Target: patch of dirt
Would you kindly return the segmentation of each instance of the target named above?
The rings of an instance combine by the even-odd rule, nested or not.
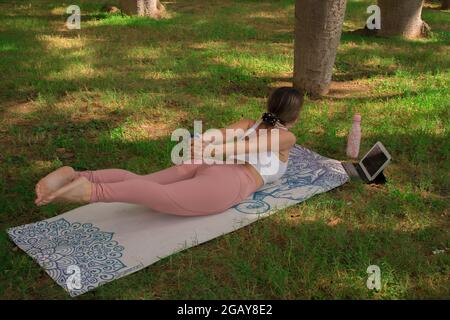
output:
[[[337,217],[332,217],[332,219],[331,217],[327,223],[328,226],[334,226],[342,222],[342,219],[341,219]]]
[[[354,81],[346,81],[344,82],[332,81],[329,90],[328,94],[323,97],[330,98],[336,98],[341,99],[345,98],[366,97],[372,91],[372,87],[366,82],[356,80]]]
[[[23,118],[23,116],[31,113],[37,111],[38,107],[33,101],[14,101],[16,102],[11,102],[6,105],[1,109],[0,114],[3,121],[2,122],[3,125],[15,125],[28,123],[26,119]]]
[[[109,13],[120,13],[121,11],[118,7],[106,4],[102,7],[102,11]]]
[[[430,9],[442,10],[442,5],[440,3],[436,3],[426,2],[423,4],[423,8]]]
[[[281,87],[284,86],[288,86],[288,87],[292,86],[293,78],[293,73],[291,72],[287,72],[278,77],[272,79],[273,82],[270,83],[270,87],[273,88]]]
[[[153,122],[147,121],[143,123],[138,127],[141,129],[147,134],[148,138],[154,139],[169,136],[171,135],[173,128],[172,126],[162,122]]]

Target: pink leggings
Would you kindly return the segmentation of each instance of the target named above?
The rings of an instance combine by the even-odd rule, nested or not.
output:
[[[86,177],[92,184],[91,202],[123,202],[143,205],[160,212],[171,214],[188,216],[213,214],[222,212],[238,203],[257,190],[257,182],[245,166],[238,164],[219,164],[215,165],[199,164],[181,164],[147,175],[138,175],[125,170],[113,169],[77,172],[78,176]]]

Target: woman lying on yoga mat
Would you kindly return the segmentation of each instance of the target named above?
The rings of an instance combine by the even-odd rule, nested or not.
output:
[[[37,197],[35,203],[39,206],[58,201],[63,202],[91,203],[96,202],[121,202],[139,204],[163,213],[189,216],[219,213],[239,203],[265,184],[277,180],[285,173],[290,149],[295,145],[296,138],[288,129],[296,122],[304,99],[297,90],[287,87],[282,87],[275,90],[268,99],[267,110],[259,121],[242,120],[230,125],[227,129],[241,129],[245,134],[232,143],[233,155],[223,155],[239,161],[239,156],[249,156],[257,154],[270,162],[278,170],[267,174],[260,162],[237,162],[226,164],[178,164],[163,170],[146,175],[139,175],[122,169],[112,169],[78,172],[67,166],[58,169],[40,180],[36,186]],[[272,130],[277,130],[279,143],[275,144],[268,139],[267,147],[263,152],[259,152],[258,139],[267,139]],[[223,150],[229,150],[228,136],[225,135]],[[220,129],[224,134],[226,129]]]

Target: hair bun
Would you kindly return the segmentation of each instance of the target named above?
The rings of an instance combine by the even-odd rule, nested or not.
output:
[[[276,123],[280,121],[279,120],[278,116],[273,113],[269,112],[267,112],[263,114],[262,119],[264,123],[271,126],[275,126]]]

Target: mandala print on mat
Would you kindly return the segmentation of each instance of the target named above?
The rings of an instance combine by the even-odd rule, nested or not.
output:
[[[51,222],[43,221],[9,229],[8,233],[12,240],[23,250],[35,259],[58,284],[64,287],[73,296],[78,295],[113,279],[118,271],[127,266],[120,260],[124,247],[119,245],[117,241],[112,240],[114,233],[101,231],[90,223],[81,224],[77,222],[71,223],[63,218]],[[73,273],[67,270],[69,266],[77,266],[81,272],[81,288],[69,290],[66,285],[68,277]]]
[[[290,151],[288,168],[285,174],[277,181],[265,185],[254,193],[250,198],[233,207],[238,211],[242,213],[253,214],[262,214],[270,211],[274,208],[269,203],[271,199],[283,199],[292,201],[301,202],[309,198],[318,193],[325,192],[341,185],[350,178],[339,161],[327,158],[296,144]]]

